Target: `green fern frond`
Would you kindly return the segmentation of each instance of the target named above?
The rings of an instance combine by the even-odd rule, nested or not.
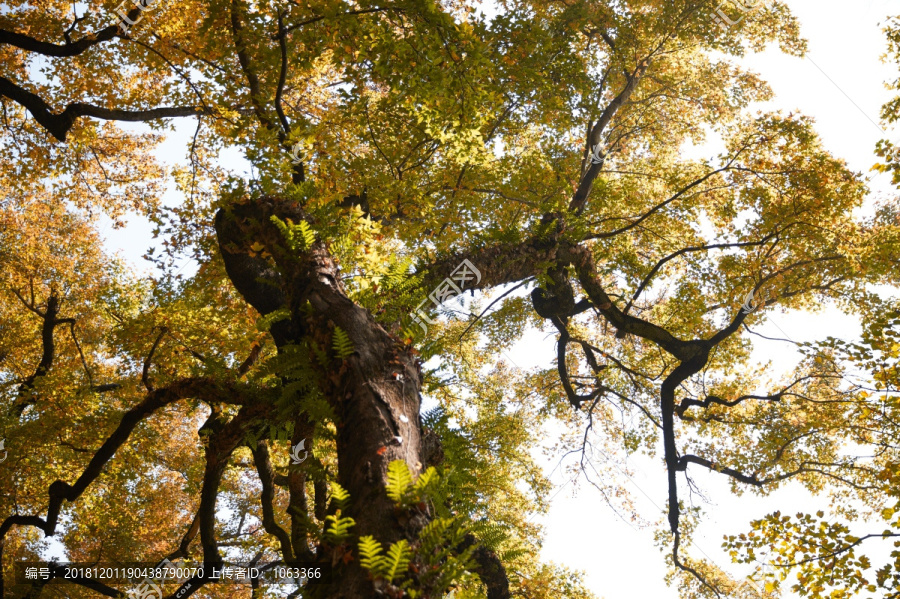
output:
[[[248,431],[243,438],[243,442],[246,446],[251,447],[255,447],[260,439],[262,438],[264,431]],[[204,437],[213,433],[211,430],[205,430],[197,433]]]
[[[267,437],[275,441],[287,441],[291,439],[293,429],[293,425],[290,423],[285,423],[283,424],[276,424],[268,426],[268,432]]]
[[[387,475],[387,481],[386,488],[389,498],[398,504],[402,503],[405,498],[406,492],[413,484],[413,480],[407,464],[402,460],[394,460],[389,465]]]
[[[306,378],[295,377],[291,376],[292,379],[282,387],[282,397],[287,401],[293,400],[297,398],[302,398],[315,389],[314,382]]]
[[[294,252],[301,251],[301,252],[309,250],[315,242],[315,232],[306,221],[301,220],[296,226],[290,218],[286,222],[273,215],[270,220],[276,227],[282,235],[287,243],[288,247]]]
[[[341,518],[341,509],[338,509],[335,514],[327,516],[326,520],[324,536],[327,541],[334,545],[339,545],[349,540],[351,535],[350,530],[355,524],[355,520],[350,517]]]
[[[422,473],[416,481],[413,488],[417,496],[420,497],[430,494],[435,490],[440,481],[440,477],[437,471],[434,467],[430,467],[423,473]]]
[[[321,366],[326,367],[330,362],[328,355],[317,343],[311,341],[310,347],[318,362]]]
[[[292,241],[292,232],[288,224],[283,221],[273,214],[270,218],[270,220],[276,227],[290,245]]]
[[[325,399],[317,388],[312,388],[309,393],[303,396],[296,404],[291,415],[295,417],[299,413],[306,413],[309,417],[310,421],[320,423],[333,422],[337,421],[333,406],[330,402]]]
[[[256,328],[261,332],[268,332],[273,324],[280,321],[290,319],[290,311],[286,308],[281,308],[259,318],[256,323]]]
[[[507,563],[519,559],[519,558],[529,554],[529,550],[523,547],[517,547],[500,553],[498,556],[502,563]]]
[[[424,412],[422,416],[423,425],[429,429],[436,430],[440,427],[442,428],[446,426],[447,421],[449,418],[446,411],[442,406],[439,405]]]
[[[381,575],[382,558],[383,546],[374,537],[367,535],[359,539],[359,544],[360,564],[365,569],[374,577]]]
[[[486,548],[492,551],[498,551],[504,543],[510,539],[510,533],[501,526],[485,521],[481,521],[471,525],[471,529],[482,545]]]
[[[301,221],[297,226],[297,230],[303,243],[303,250],[309,249],[315,242],[315,233],[306,221]]]
[[[348,358],[354,353],[354,347],[347,333],[340,328],[336,326],[333,332],[332,344],[332,348],[338,358],[343,360]]]
[[[382,559],[384,566],[384,578],[390,582],[394,582],[394,580],[407,571],[413,554],[408,542],[404,539],[392,544],[387,553]]]
[[[418,287],[418,283],[422,280],[422,275],[409,275],[413,262],[411,257],[397,259],[389,264],[383,277],[382,291],[390,291],[397,295],[414,287]]]
[[[426,557],[440,551],[446,543],[445,540],[448,530],[452,524],[452,520],[444,518],[438,518],[428,523],[419,534],[420,546],[422,552]]]
[[[341,485],[336,482],[331,482],[330,485],[332,493],[332,499],[338,508],[344,510],[348,508],[351,498],[349,492],[344,489]]]
[[[446,590],[459,581],[464,579],[474,567],[470,549],[463,553],[460,557],[451,556],[442,563],[430,585],[434,588]]]

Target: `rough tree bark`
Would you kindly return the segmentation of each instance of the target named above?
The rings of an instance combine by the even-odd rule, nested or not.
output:
[[[398,524],[393,507],[385,492],[384,483],[388,465],[395,460],[404,460],[415,476],[422,471],[424,459],[420,419],[419,369],[413,351],[378,324],[369,313],[347,297],[334,261],[322,242],[297,255],[289,251],[279,230],[270,221],[271,215],[297,222],[306,217],[295,203],[267,198],[221,210],[216,217],[217,236],[228,275],[241,295],[264,316],[284,306],[290,311],[290,319],[276,324],[272,332],[279,349],[306,339],[328,351],[335,326],[348,334],[355,351],[347,360],[334,359],[322,377],[321,389],[337,414],[339,482],[350,494],[353,502],[348,514],[356,520],[355,534],[372,535],[386,544],[404,538],[412,540],[422,523]],[[326,596],[335,599],[364,599],[378,596],[356,559],[344,568]],[[251,253],[250,246],[260,242],[272,256],[276,267]],[[294,556],[310,551],[307,547],[293,547]]]

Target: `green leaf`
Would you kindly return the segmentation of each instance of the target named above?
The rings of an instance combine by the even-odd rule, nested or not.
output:
[[[431,492],[440,482],[440,477],[437,471],[434,467],[429,467],[424,473],[419,476],[414,485],[415,494],[420,497]]]
[[[393,460],[388,467],[386,489],[389,498],[398,504],[402,503],[405,498],[406,492],[413,484],[413,480],[407,464],[401,460]]]
[[[289,218],[285,222],[273,215],[269,219],[278,229],[286,241],[290,249],[295,252],[303,252],[309,250],[315,242],[315,233],[308,223],[302,220],[296,226]]]
[[[339,327],[336,326],[333,332],[332,344],[332,348],[338,358],[343,360],[348,358],[354,353],[354,347],[346,332]]]
[[[408,542],[404,539],[392,544],[383,560],[384,566],[384,577],[390,582],[392,582],[408,570],[409,562],[413,555]]]
[[[274,323],[285,320],[290,319],[291,315],[288,309],[283,307],[268,314],[258,319],[256,325],[257,329],[261,332],[268,332]]]
[[[359,539],[359,543],[360,565],[375,577],[379,576],[381,572],[383,546],[374,537],[367,535]]]
[[[315,233],[306,221],[301,221],[297,226],[297,230],[303,243],[302,249],[305,250],[309,249],[315,242]]]
[[[336,482],[331,482],[330,485],[332,492],[332,499],[339,509],[345,510],[349,507],[350,495],[341,485]]]
[[[335,514],[326,517],[325,531],[324,536],[327,541],[334,545],[339,545],[349,540],[350,536],[350,530],[355,524],[355,520],[350,517],[341,517],[341,511],[339,508]]]

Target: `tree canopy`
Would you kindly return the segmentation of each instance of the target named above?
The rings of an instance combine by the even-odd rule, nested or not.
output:
[[[0,433],[7,458],[0,465],[0,596],[122,597],[130,587],[122,582],[14,580],[14,562],[38,559],[46,536],[60,540],[71,563],[202,562],[207,574],[159,586],[164,597],[290,596],[340,598],[593,598],[577,573],[539,559],[542,529],[534,522],[553,490],[537,459],[536,439],[582,456],[583,469],[593,447],[656,457],[667,482],[666,523],[657,536],[684,597],[772,597],[791,590],[807,597],[898,596],[900,551],[874,564],[867,548],[900,538],[900,457],[898,453],[900,304],[883,290],[897,285],[900,205],[887,201],[866,213],[866,180],[821,144],[810,117],[748,109],[773,95],[762,76],[740,67],[735,59],[773,44],[795,56],[806,50],[797,22],[783,2],[770,3],[730,26],[717,25],[718,1],[506,0],[486,5],[466,0],[237,0],[73,3],[7,2],[0,14],[0,104]],[[770,515],[724,538],[733,560],[753,562],[766,550],[774,568],[751,586],[687,550],[703,511],[684,502],[692,473],[706,469],[730,480],[733,491],[765,495],[792,481],[832,498],[832,513]],[[863,338],[796,345],[804,359],[782,379],[774,379],[749,356],[761,322],[772,310],[818,310],[829,304],[864,322]],[[227,562],[326,568],[332,580],[302,587],[212,584],[208,571]],[[100,223],[106,216],[118,227],[134,212],[155,223],[154,273],[140,273],[105,249]],[[555,333],[557,361],[537,370],[520,370],[500,356],[536,327]],[[185,122],[192,126],[182,163],[158,162],[150,151]],[[900,152],[886,139],[878,145],[879,169],[900,174]],[[696,160],[684,150],[712,138],[723,139],[723,153]],[[603,471],[591,479],[610,504],[628,503]],[[885,27],[891,60],[900,58],[900,22]],[[899,99],[884,106],[884,122],[900,119]]]

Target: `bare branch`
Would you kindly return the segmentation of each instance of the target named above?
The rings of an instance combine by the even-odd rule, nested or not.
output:
[[[446,191],[452,191],[456,192],[458,190],[468,191],[480,193],[484,193],[497,196],[507,200],[525,205],[535,208],[539,208],[536,203],[507,195],[497,190],[484,188],[469,188],[462,186],[453,187],[448,185],[441,188]]]
[[[877,533],[875,534],[868,534],[858,538],[855,542],[820,556],[811,557],[795,562],[779,564],[779,567],[785,568],[798,566],[815,561],[819,561],[833,557],[850,550],[866,541],[870,539],[878,538],[883,539],[900,537],[900,533]]]
[[[396,11],[401,12],[405,9],[398,7],[375,7],[377,8],[354,10],[337,14],[332,16],[332,18],[338,18],[344,16],[371,14],[388,11]],[[324,20],[326,16],[316,16],[289,26],[284,29],[285,33],[289,33],[298,28]]]
[[[759,480],[755,475],[749,476],[731,468],[718,465],[707,459],[690,454],[679,457],[677,468],[678,471],[686,471],[688,464],[697,464],[705,467],[710,470],[723,473],[743,483],[759,487],[762,487],[765,481]]]
[[[153,385],[149,377],[149,372],[154,354],[164,336],[169,330],[165,327],[161,327],[160,332],[156,339],[153,343],[149,352],[143,364],[141,380],[146,389],[152,392],[154,389]]]
[[[248,50],[248,43],[244,36],[244,20],[246,9],[241,0],[231,0],[230,9],[232,40],[243,72],[248,82],[250,97],[257,118],[264,127],[272,131],[278,131],[278,129],[266,113],[263,103],[259,78],[253,65]],[[284,134],[282,130],[280,137],[282,142]]]
[[[781,232],[774,232],[760,240],[751,242],[709,244],[701,246],[693,246],[680,249],[659,260],[641,282],[623,311],[626,315],[633,304],[660,269],[668,262],[675,258],[688,253],[705,251],[715,249],[722,249],[740,247],[752,247],[762,245]]]
[[[76,347],[82,363],[90,387],[94,388],[92,376],[80,344],[75,333],[75,322],[73,318],[70,323],[70,331],[72,339]]]
[[[40,361],[34,372],[20,385],[15,406],[16,413],[20,416],[27,406],[34,404],[37,400],[34,394],[34,385],[38,378],[44,376],[52,366],[55,354],[54,330],[57,325],[69,319],[58,320],[59,307],[60,299],[53,291],[47,301],[47,306],[44,312],[37,310],[32,296],[31,305],[34,313],[40,315],[42,319],[41,333],[42,353]]]
[[[294,559],[289,535],[276,521],[273,508],[274,488],[274,473],[269,456],[268,447],[265,440],[259,440],[255,447],[251,447],[255,465],[262,487],[260,500],[262,511],[262,518],[263,526],[266,532],[276,537],[279,543],[283,560],[287,563],[291,563]]]
[[[245,375],[255,363],[261,354],[262,346],[259,342],[254,342],[251,346],[250,352],[247,358],[241,364],[238,369],[238,375],[241,376]]]

